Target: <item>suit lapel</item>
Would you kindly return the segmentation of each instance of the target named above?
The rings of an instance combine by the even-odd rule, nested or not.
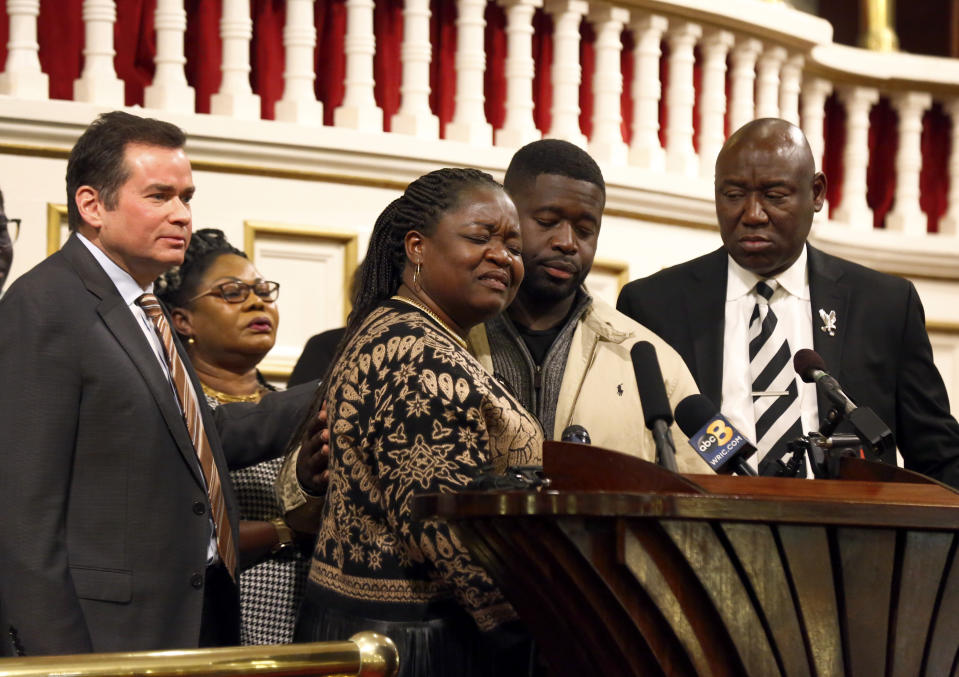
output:
[[[828,372],[838,377],[841,372],[843,348],[846,340],[847,332],[843,322],[848,316],[848,309],[850,289],[841,282],[842,270],[837,266],[822,252],[808,245],[808,264],[813,333],[813,343],[815,351],[822,357]],[[820,316],[820,309],[826,313],[835,312],[836,321],[834,335],[822,330],[826,324]],[[824,416],[832,405],[819,388],[818,401],[820,416]]]
[[[75,268],[87,289],[101,300],[97,311],[106,326],[141,374],[180,452],[200,486],[205,486],[188,430],[175,398],[175,394],[154,353],[135,318],[126,305],[111,279],[76,237],[72,235],[61,251]]]
[[[694,272],[692,286],[685,292],[686,316],[690,328],[695,362],[694,368],[701,391],[717,405],[721,405],[726,282],[728,270],[726,253],[723,248],[703,258],[704,265]]]

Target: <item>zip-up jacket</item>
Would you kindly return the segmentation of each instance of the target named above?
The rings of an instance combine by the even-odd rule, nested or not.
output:
[[[655,347],[670,404],[674,408],[684,398],[699,391],[688,369],[676,351],[654,333],[583,290],[572,313],[538,369],[524,343],[506,313],[472,329],[469,338],[474,354],[484,367],[509,385],[523,404],[538,416],[549,439],[559,439],[568,425],[577,424],[587,429],[593,445],[630,454],[655,463],[655,445],[652,433],[646,428],[629,349],[637,342],[647,340]],[[676,450],[677,465],[680,472],[712,474],[712,470],[689,445],[686,437],[674,423],[671,428]]]

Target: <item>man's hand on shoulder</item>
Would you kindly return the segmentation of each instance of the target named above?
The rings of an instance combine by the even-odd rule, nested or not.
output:
[[[315,420],[308,426],[298,454],[296,471],[297,479],[305,490],[314,495],[321,495],[325,493],[329,482],[329,472],[328,468],[330,455],[328,421],[326,406],[324,402]]]

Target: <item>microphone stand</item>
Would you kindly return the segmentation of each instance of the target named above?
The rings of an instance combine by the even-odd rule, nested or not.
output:
[[[672,472],[678,473],[678,469],[675,458],[676,454],[675,448],[670,429],[665,421],[661,419],[657,419],[654,423],[651,429],[655,443],[656,451],[657,464]]]

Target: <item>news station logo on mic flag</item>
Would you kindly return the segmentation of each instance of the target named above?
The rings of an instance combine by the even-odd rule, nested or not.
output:
[[[713,470],[717,472],[736,451],[749,443],[743,435],[734,429],[731,423],[721,414],[716,414],[690,438],[689,442],[700,454]]]

